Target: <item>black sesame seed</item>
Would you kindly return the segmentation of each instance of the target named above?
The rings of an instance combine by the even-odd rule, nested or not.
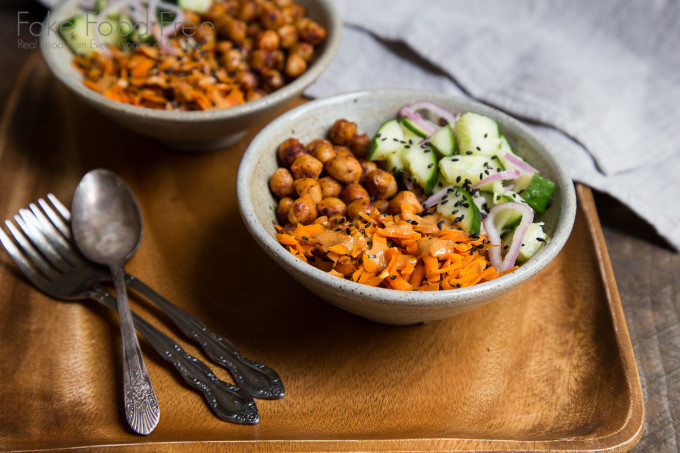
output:
[[[466,155],[471,155],[474,153],[471,151],[466,151]]]
[[[410,145],[405,145],[404,148],[409,149],[410,149]]]
[[[351,230],[350,228],[346,228],[345,232],[347,233],[345,234],[349,234],[347,235],[351,234]]]
[[[433,151],[429,148],[425,148],[423,152],[425,153],[429,153]]]
[[[441,200],[440,204],[443,205],[449,202],[448,201],[447,199],[442,201]]]
[[[445,222],[442,220],[441,222],[440,220],[437,224],[437,225],[440,230],[442,229]]]
[[[540,242],[546,242],[546,240],[540,237],[537,237],[536,240]]]
[[[477,151],[481,151],[481,148],[478,146],[476,147]]]
[[[459,183],[460,183],[460,182],[462,178],[463,177],[459,176],[456,178],[456,182]]]
[[[428,168],[433,168],[434,164],[433,163],[429,163],[431,164],[428,164]]]
[[[459,158],[452,158],[451,160],[454,162],[458,162],[459,160]]]
[[[487,138],[488,137],[488,133],[485,133],[484,136],[484,138]]]
[[[302,239],[305,241],[309,241],[308,237],[304,236],[302,236]]]
[[[342,228],[338,227],[339,228],[335,229],[335,233],[336,232],[342,231]]]
[[[390,280],[395,280],[396,279],[396,275],[392,275],[391,277],[390,275]]]
[[[487,169],[488,170],[484,170],[484,172],[488,177],[489,173],[489,170]]]

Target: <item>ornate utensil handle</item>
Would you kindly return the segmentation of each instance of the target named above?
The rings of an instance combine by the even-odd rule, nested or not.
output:
[[[255,398],[268,399],[275,399],[282,398],[286,393],[280,377],[271,367],[243,356],[232,343],[208,329],[202,322],[164,298],[138,279],[126,273],[126,281],[128,286],[140,292],[161,308],[183,332],[187,336],[200,344],[206,354],[213,360],[229,371],[238,385]]]
[[[158,423],[160,416],[159,406],[146,368],[136,335],[128,302],[122,266],[115,265],[111,268],[116,295],[122,341],[124,398],[126,418],[131,428],[136,432],[143,435],[148,435],[154,430]]]
[[[201,392],[204,396],[211,410],[221,419],[232,423],[243,424],[257,424],[259,420],[259,412],[251,396],[246,392],[233,385],[219,379],[206,364],[186,352],[179,344],[147,322],[133,311],[131,313],[135,327],[162,357],[173,365],[188,384]],[[89,297],[115,310],[117,309],[116,299],[101,289],[92,292]]]

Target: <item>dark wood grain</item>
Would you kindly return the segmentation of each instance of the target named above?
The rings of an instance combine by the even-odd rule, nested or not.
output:
[[[0,210],[6,217],[47,191],[68,202],[81,175],[93,167],[107,167],[121,175],[137,195],[146,224],[142,246],[126,268],[238,345],[245,354],[272,365],[284,379],[288,395],[281,401],[260,401],[261,423],[256,426],[233,426],[220,421],[209,412],[200,396],[181,382],[175,372],[142,342],[162,413],[157,430],[146,439],[129,433],[121,413],[120,356],[116,315],[92,304],[56,302],[34,290],[22,279],[5,253],[0,254],[0,354],[0,399],[2,403],[0,448],[21,450],[82,448],[135,451],[280,450],[518,450],[627,451],[642,435],[643,415],[642,395],[623,316],[589,190],[579,188],[581,205],[573,233],[563,252],[541,274],[495,303],[458,317],[425,325],[398,328],[375,324],[345,313],[322,301],[291,280],[253,243],[238,215],[234,191],[236,171],[242,153],[255,131],[228,150],[198,155],[171,152],[154,141],[129,133],[82,105],[51,77],[37,54],[23,67],[17,87],[9,96],[0,127]],[[130,304],[169,334],[181,337],[157,311],[135,296]],[[183,342],[191,353],[202,355]]]

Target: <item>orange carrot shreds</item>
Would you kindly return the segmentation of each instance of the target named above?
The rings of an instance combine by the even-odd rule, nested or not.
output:
[[[300,259],[332,275],[370,286],[376,286],[404,291],[433,291],[460,288],[491,280],[501,275],[489,262],[487,252],[491,245],[486,237],[472,236],[448,223],[436,214],[420,217],[408,211],[395,216],[385,215],[374,209],[371,213],[363,212],[352,222],[344,218],[333,218],[307,225],[294,225],[276,226],[278,241]],[[436,229],[429,229],[428,225],[436,225]]]

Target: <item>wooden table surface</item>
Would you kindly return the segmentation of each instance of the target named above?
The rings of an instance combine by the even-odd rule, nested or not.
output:
[[[627,208],[609,196],[596,193],[595,197],[606,240],[618,285],[641,380],[645,402],[646,420],[645,432],[634,452],[659,451],[678,451],[680,435],[680,256],[642,220],[638,218]],[[20,48],[18,40],[28,43],[35,41],[25,25],[18,31],[17,20],[17,11],[27,11],[21,20],[38,21],[44,17],[45,10],[34,4],[12,0],[0,7],[0,98],[0,105],[4,105],[20,68],[31,54],[33,50]]]

